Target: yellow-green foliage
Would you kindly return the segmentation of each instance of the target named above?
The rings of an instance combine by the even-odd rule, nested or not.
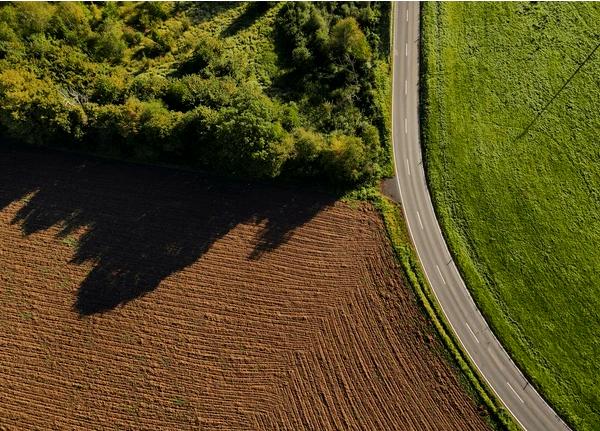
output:
[[[229,175],[273,178],[281,175],[320,178],[343,184],[373,181],[389,169],[388,134],[381,103],[375,100],[386,80],[374,79],[387,59],[380,31],[389,21],[389,6],[381,4],[131,2],[127,3],[17,3],[0,5],[0,128],[5,137],[15,142],[82,150],[119,157],[192,165]],[[309,134],[317,136],[318,145],[306,145]]]

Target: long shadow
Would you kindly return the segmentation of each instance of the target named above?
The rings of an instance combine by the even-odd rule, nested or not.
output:
[[[250,27],[273,6],[272,2],[251,2],[241,15],[237,18],[226,28],[221,33],[221,37],[228,37],[233,36],[239,32],[244,30]]]
[[[187,17],[191,20],[192,24],[196,25],[208,21],[232,8],[239,6],[239,2],[233,1],[220,1],[202,2],[185,1],[181,2],[175,2],[175,6],[178,11],[184,11]]]
[[[558,90],[554,94],[543,107],[533,119],[529,122],[515,140],[515,142],[525,137],[533,126],[539,119],[544,114],[554,101],[562,92],[569,84],[578,73],[589,61],[595,53],[600,47],[600,41],[590,52],[586,58],[582,61]]]
[[[86,229],[76,245],[73,263],[93,262],[94,266],[80,286],[74,307],[82,316],[107,311],[155,289],[163,279],[195,262],[219,239],[240,223],[261,223],[263,228],[248,259],[257,259],[287,241],[296,229],[335,201],[335,196],[312,191],[212,179],[198,174],[163,168],[127,164],[58,153],[31,151],[0,151],[0,209],[31,194],[12,220],[26,235],[60,225],[59,237],[68,237],[81,227]],[[52,245],[48,244],[47,253],[52,253]]]

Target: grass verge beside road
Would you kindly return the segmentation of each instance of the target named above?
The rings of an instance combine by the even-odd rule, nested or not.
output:
[[[453,362],[461,371],[468,384],[468,390],[474,395],[476,399],[486,407],[490,415],[490,423],[495,429],[521,430],[507,411],[501,405],[493,392],[481,379],[472,363],[462,350],[441,310],[433,293],[426,280],[410,240],[401,210],[398,206],[380,194],[376,194],[373,198],[373,202],[382,215],[390,242],[398,261],[401,265],[405,278],[410,285],[449,353]]]
[[[370,202],[380,213],[385,224],[386,232],[395,256],[402,270],[405,281],[412,289],[426,316],[430,320],[446,350],[447,355],[452,364],[456,367],[464,387],[473,397],[477,403],[485,408],[488,421],[492,428],[498,430],[517,431],[521,429],[478,373],[475,366],[463,351],[441,309],[433,292],[429,286],[411,241],[401,207],[373,188],[365,188],[349,193],[343,200],[350,202],[358,200]]]

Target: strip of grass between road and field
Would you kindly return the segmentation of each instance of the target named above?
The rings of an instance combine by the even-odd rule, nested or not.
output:
[[[520,429],[512,417],[501,404],[493,392],[479,375],[474,365],[462,350],[433,293],[425,279],[422,269],[406,232],[406,224],[399,207],[383,196],[379,196],[375,205],[380,211],[385,223],[387,234],[395,254],[403,270],[405,278],[409,283],[447,350],[452,360],[466,379],[467,389],[474,395],[476,399],[484,404],[490,414],[490,423],[493,427],[512,431]]]
[[[386,229],[386,233],[395,256],[402,270],[404,280],[413,291],[423,311],[435,329],[439,338],[446,349],[445,353],[448,359],[458,369],[461,382],[477,403],[484,406],[487,410],[489,423],[495,430],[517,431],[521,429],[477,371],[475,366],[464,352],[443,313],[430,287],[427,282],[408,233],[406,223],[400,206],[387,198],[374,188],[366,188],[350,194],[345,200],[350,201],[357,199],[370,202],[381,214]]]

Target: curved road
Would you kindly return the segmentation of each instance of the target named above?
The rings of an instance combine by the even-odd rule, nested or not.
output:
[[[426,276],[442,309],[464,349],[495,393],[525,430],[534,431],[569,430],[567,426],[532,387],[508,355],[491,331],[472,299],[451,257],[437,221],[425,178],[419,136],[418,111],[418,70],[419,2],[395,3],[394,23],[393,82],[393,141],[396,177],[403,208],[411,236]]]

